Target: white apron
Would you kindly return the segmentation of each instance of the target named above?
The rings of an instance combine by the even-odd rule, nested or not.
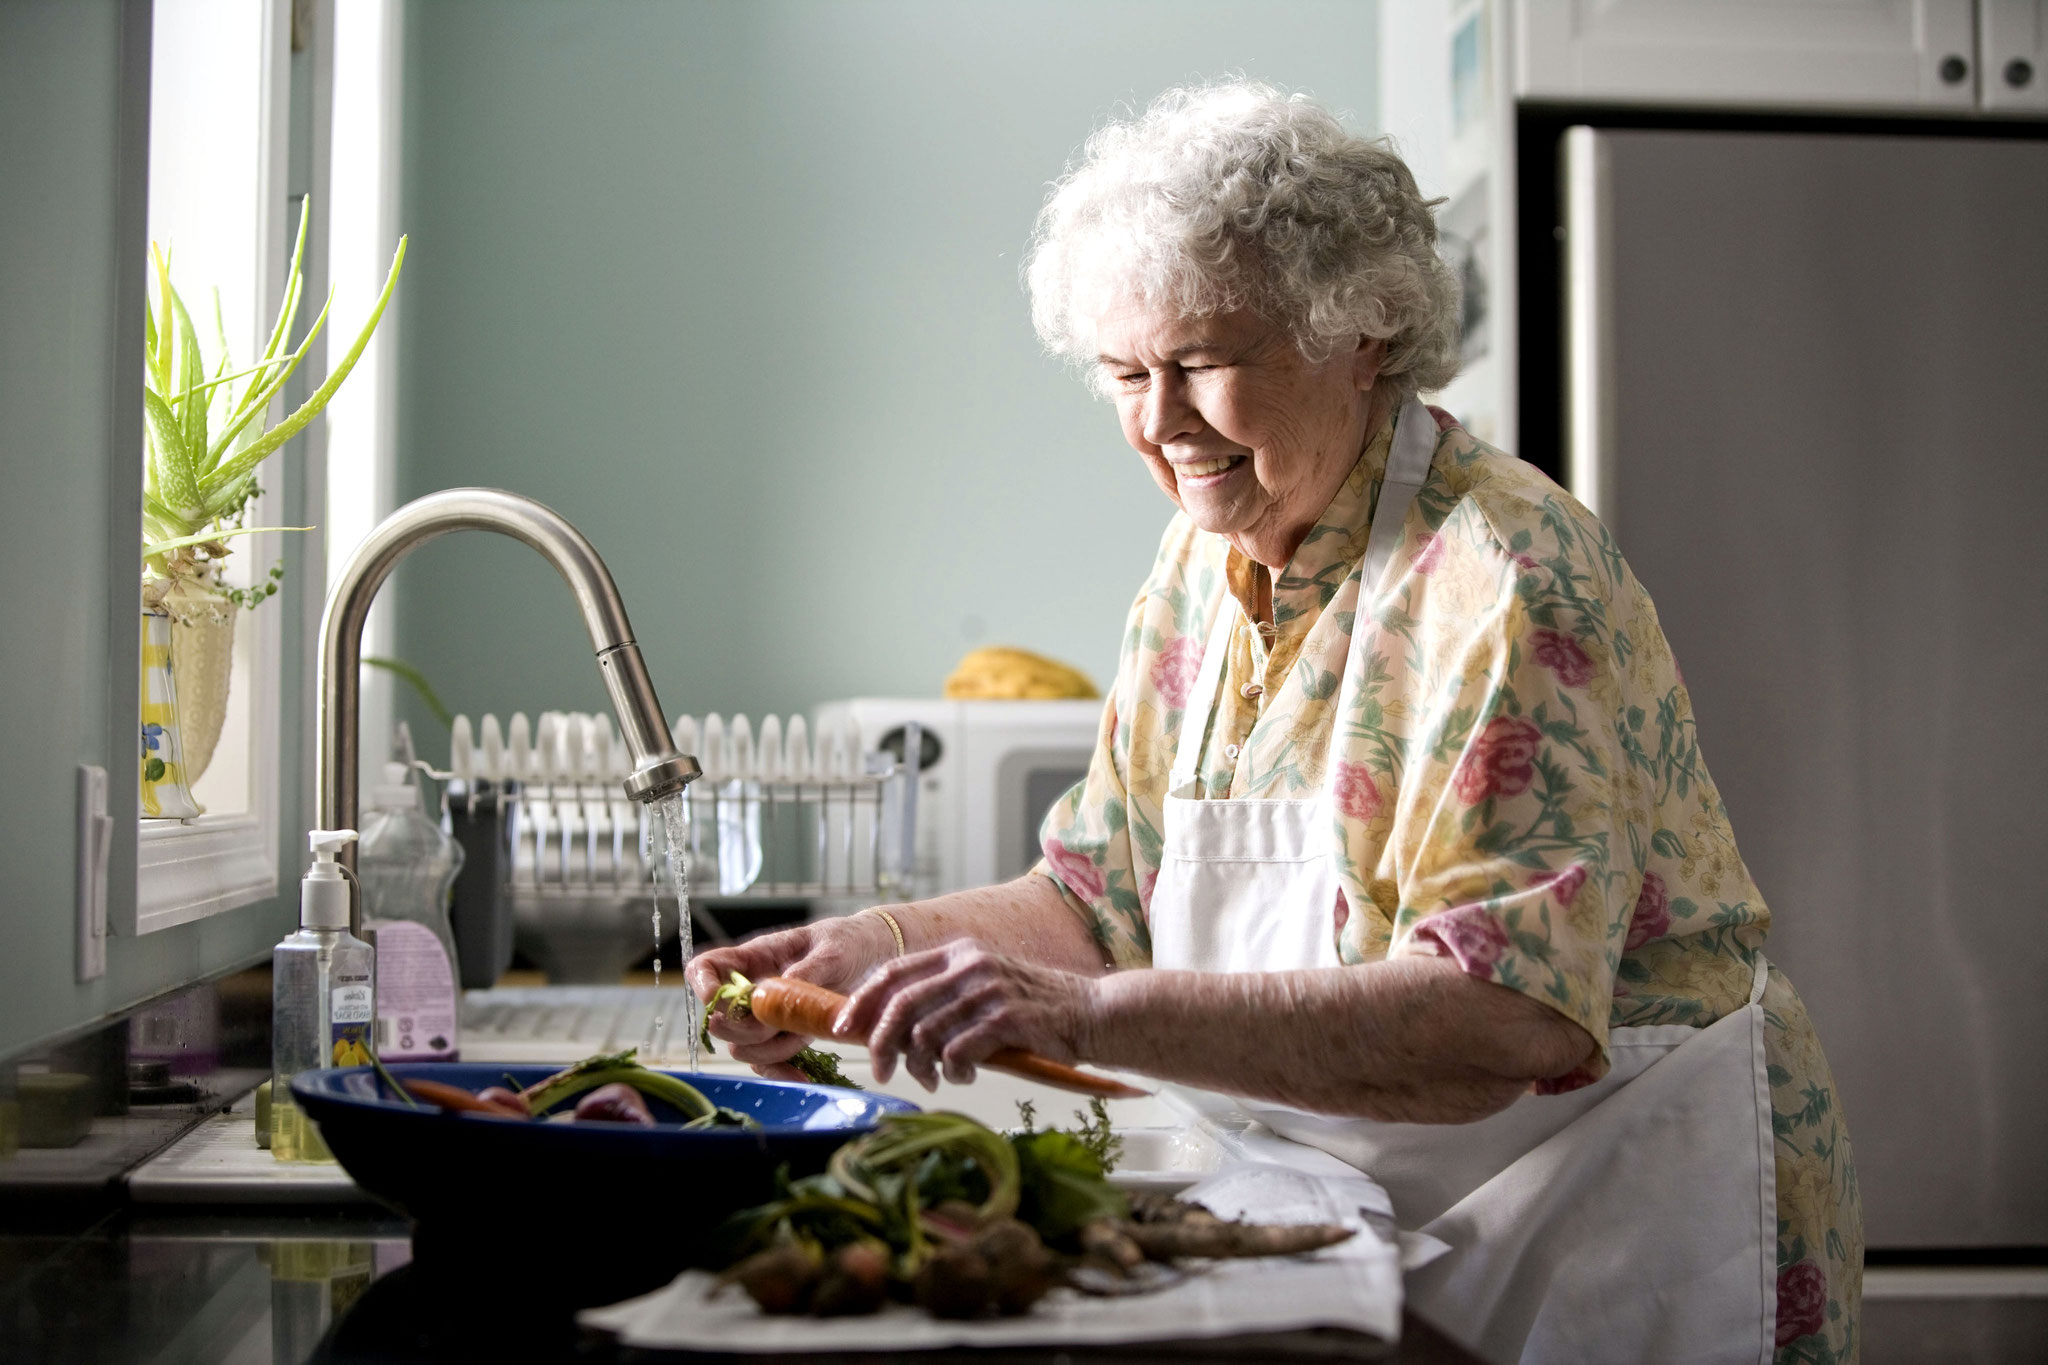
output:
[[[1523,1096],[1495,1116],[1465,1125],[1400,1124],[1323,1116],[1252,1101],[1243,1106],[1282,1136],[1322,1149],[1367,1172],[1389,1190],[1400,1225],[1434,1234],[1454,1250],[1408,1277],[1408,1300],[1433,1324],[1494,1362],[1768,1362],[1774,1352],[1776,1193],[1760,999],[1767,968],[1759,955],[1749,1003],[1707,1028],[1664,1026],[1611,1029],[1612,1071],[1596,1084],[1559,1096]],[[1155,967],[1216,971],[1266,971],[1338,966],[1330,794],[1295,800],[1194,800],[1196,768],[1238,611],[1226,592],[1184,721],[1164,812],[1163,851],[1150,909]],[[1357,584],[1382,592],[1400,580],[1391,570],[1406,514],[1428,471],[1438,432],[1426,407],[1412,399],[1402,409]],[[1373,616],[1361,599],[1337,714],[1345,715]]]

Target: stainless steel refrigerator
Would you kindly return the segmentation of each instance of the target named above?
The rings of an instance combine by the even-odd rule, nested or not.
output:
[[[1604,517],[1656,604],[1695,703],[1703,753],[1724,795],[1742,851],[1774,916],[1766,952],[1790,974],[1817,1021],[1852,1133],[1871,1248],[2040,1261],[2048,1251],[2048,433],[2048,141],[1945,130],[1886,133],[1575,126],[1558,140],[1566,481]]]

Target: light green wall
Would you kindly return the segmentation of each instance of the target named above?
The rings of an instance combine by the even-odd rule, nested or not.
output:
[[[79,984],[75,959],[75,783],[78,764],[105,766],[117,836],[109,873],[115,908],[132,899],[135,879],[142,328],[149,5],[141,0],[7,0],[0,10],[0,230],[0,465],[8,477],[0,528],[13,570],[0,602],[0,687],[9,723],[4,775],[0,775],[0,1058],[263,954],[288,929],[303,838],[294,753],[288,746],[282,841],[287,893],[276,900],[146,936],[110,939],[106,976]],[[303,725],[303,669],[287,668],[286,734]],[[290,517],[304,512],[300,477],[280,471]],[[297,607],[281,594],[288,632],[297,629]]]
[[[407,7],[404,226],[411,236],[402,324],[400,491],[488,483],[539,496],[579,525],[614,567],[669,711],[785,711],[852,694],[935,694],[957,656],[978,643],[1015,643],[1067,659],[1108,682],[1124,616],[1171,510],[1119,436],[1110,410],[1036,349],[1017,263],[1047,182],[1110,109],[1190,78],[1236,70],[1309,91],[1368,125],[1375,115],[1375,6],[1368,0],[1278,4],[1088,0],[770,0],[655,4],[430,0]],[[534,555],[509,543],[471,535],[430,544],[398,572],[399,645],[463,711],[602,706],[601,686],[565,591]]]

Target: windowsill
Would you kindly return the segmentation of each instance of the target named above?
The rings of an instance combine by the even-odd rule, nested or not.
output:
[[[189,821],[143,819],[139,825],[136,912],[132,934],[147,934],[273,897],[279,890],[275,822],[254,814],[203,815]]]

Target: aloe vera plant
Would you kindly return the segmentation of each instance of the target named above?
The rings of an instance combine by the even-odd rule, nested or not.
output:
[[[265,427],[269,405],[309,353],[332,306],[332,292],[296,349],[287,349],[304,291],[303,261],[312,200],[308,196],[302,209],[284,295],[263,353],[248,368],[234,369],[228,350],[216,292],[213,304],[217,355],[209,371],[190,312],[171,283],[167,256],[152,242],[152,297],[147,311],[144,392],[146,443],[144,518],[145,597],[158,599],[179,585],[210,584],[214,567],[229,554],[228,540],[266,530],[302,530],[306,527],[250,527],[242,524],[261,463],[302,430],[323,410],[361,357],[394,292],[406,253],[406,239],[401,237],[380,295],[351,346],[316,391],[282,422]],[[276,590],[273,583],[253,591],[258,598]]]

